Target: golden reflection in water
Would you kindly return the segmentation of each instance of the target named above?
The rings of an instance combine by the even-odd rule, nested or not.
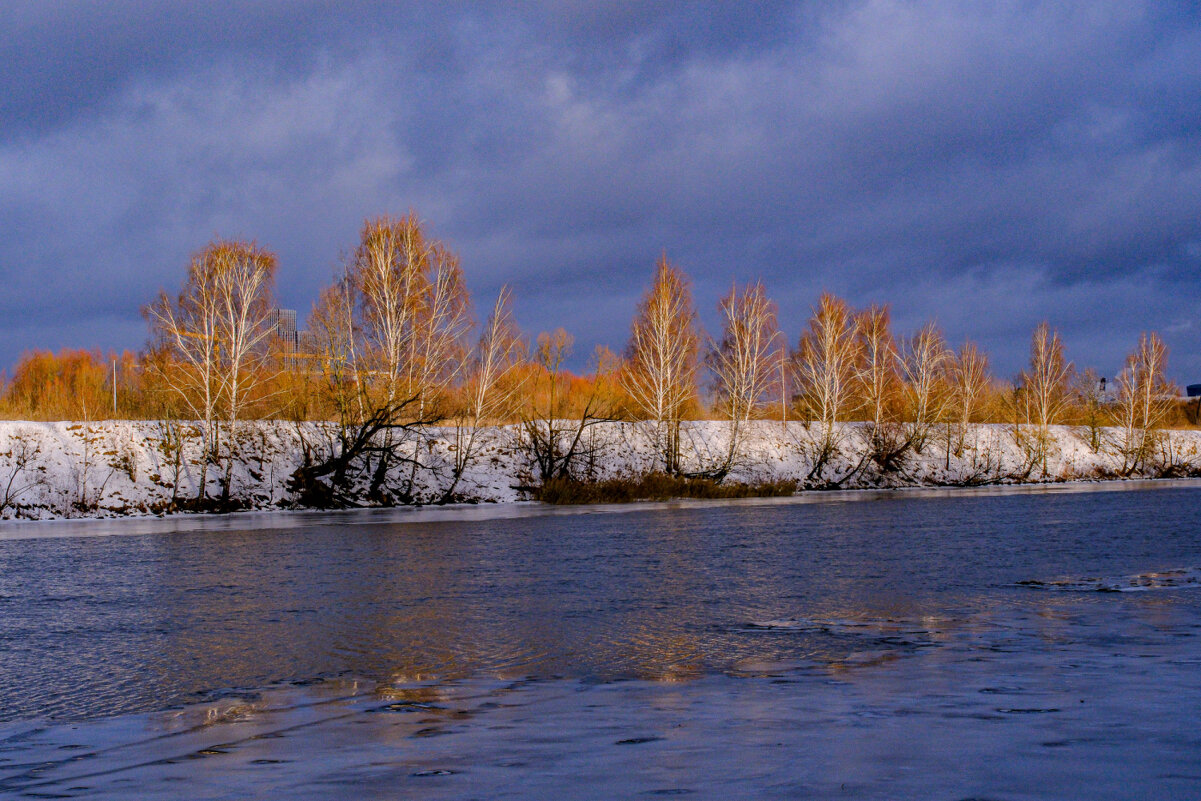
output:
[[[699,644],[695,638],[685,633],[669,633],[664,630],[647,629],[640,633],[638,637],[631,639],[626,650],[622,655],[636,678],[661,682],[679,682],[693,680],[704,674],[703,657]]]

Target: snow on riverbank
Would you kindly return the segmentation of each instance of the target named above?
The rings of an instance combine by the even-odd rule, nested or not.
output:
[[[197,496],[201,474],[200,441],[192,426],[152,421],[132,421],[39,423],[0,421],[0,518],[108,517],[162,513],[175,501]],[[1102,430],[1100,451],[1093,451],[1083,431],[1055,426],[1046,459],[1032,463],[1029,445],[1018,445],[1012,426],[971,425],[958,448],[958,436],[934,432],[920,453],[911,450],[892,468],[884,471],[871,458],[867,428],[853,423],[841,427],[837,454],[814,475],[815,431],[800,423],[753,423],[726,480],[751,483],[792,480],[804,487],[845,488],[966,485],[1108,478],[1124,473],[1118,431]],[[405,462],[393,464],[384,483],[395,503],[403,498],[419,503],[437,502],[453,484],[456,500],[509,503],[529,497],[525,488],[537,483],[535,463],[519,426],[482,429],[475,455],[454,485],[455,441],[453,428],[431,429],[404,444]],[[288,482],[308,453],[321,457],[333,447],[329,430],[317,423],[253,422],[242,426],[230,497],[245,509],[295,508],[298,504]],[[587,429],[576,474],[593,480],[629,476],[653,470],[657,462],[646,423],[611,423]],[[729,424],[721,421],[686,422],[682,438],[683,470],[701,473],[718,469],[728,453]],[[1168,432],[1153,467],[1135,475],[1194,474],[1201,471],[1201,431]],[[220,495],[220,469],[209,465],[206,481],[209,497]],[[362,472],[353,488],[364,504],[370,470]]]

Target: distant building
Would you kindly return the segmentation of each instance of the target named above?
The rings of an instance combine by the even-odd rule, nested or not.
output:
[[[318,348],[317,339],[310,330],[305,329],[297,332],[298,352],[302,354],[312,354],[317,352]]]
[[[1117,381],[1108,381],[1103,377],[1097,382],[1097,397],[1100,402],[1107,404],[1113,404],[1119,402],[1119,385]],[[1186,392],[1187,397],[1201,397],[1201,384],[1187,385]],[[1179,399],[1177,392],[1172,392],[1155,395],[1161,399]]]
[[[273,313],[275,334],[285,355],[294,356],[299,350],[299,333],[297,329],[297,311],[290,309],[276,308]]]
[[[291,354],[296,352],[301,340],[297,332],[297,309],[277,309],[273,312],[276,339],[279,339],[283,347],[283,352]]]

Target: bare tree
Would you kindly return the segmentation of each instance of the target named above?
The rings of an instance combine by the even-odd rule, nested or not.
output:
[[[956,429],[954,452],[956,456],[962,455],[968,430],[973,417],[978,413],[991,385],[991,379],[988,368],[988,357],[973,343],[967,341],[951,359],[949,372],[951,396],[950,403]]]
[[[354,286],[350,276],[345,274],[332,285],[322,289],[307,321],[308,347],[312,352],[304,354],[304,359],[314,362],[308,367],[319,375],[319,391],[326,414],[332,413],[340,428],[345,429],[364,417],[367,405],[372,401],[370,387],[367,382],[370,373],[358,357]]]
[[[422,399],[435,399],[460,377],[467,362],[466,336],[472,327],[471,305],[458,257],[439,242],[431,249],[430,286],[424,298],[415,333],[415,355],[412,361],[413,386],[422,387]]]
[[[923,450],[932,428],[944,415],[948,401],[945,383],[945,372],[951,353],[940,330],[932,320],[911,337],[907,344],[903,360],[910,435],[913,448],[919,453]]]
[[[164,291],[144,310],[151,327],[154,348],[161,350],[167,358],[149,362],[160,367],[164,381],[200,423],[203,451],[197,501],[206,497],[208,463],[221,464],[221,419],[228,421],[226,470],[223,479],[223,501],[228,501],[237,444],[236,427],[245,406],[257,386],[264,380],[261,357],[271,333],[271,293],[276,265],[275,255],[250,242],[215,240],[191,259],[183,289],[173,301]]]
[[[697,358],[700,338],[688,280],[680,269],[670,264],[664,255],[657,264],[652,285],[640,303],[633,323],[625,370],[621,381],[643,417],[652,421],[651,438],[666,473],[680,473],[680,454],[679,439],[681,419],[687,405],[696,395]]]
[[[909,441],[895,421],[895,409],[901,393],[900,356],[890,325],[890,313],[888,307],[874,305],[856,315],[855,324],[859,361],[856,368],[857,393],[862,403],[869,426],[868,438],[871,458],[883,472],[887,472],[897,469],[904,454],[909,448]]]
[[[199,422],[201,437],[201,460],[196,501],[203,499],[206,493],[208,464],[214,460],[216,451],[219,392],[218,369],[218,320],[219,300],[202,252],[191,259],[184,287],[174,301],[164,292],[144,310],[153,336],[152,348],[161,350],[164,356],[148,363],[157,370],[165,385],[178,396],[192,417]]]
[[[1025,444],[1033,464],[1041,465],[1043,475],[1047,473],[1047,461],[1050,445],[1049,427],[1060,422],[1070,400],[1069,388],[1074,371],[1073,365],[1065,360],[1063,345],[1058,333],[1052,330],[1046,321],[1037,326],[1032,336],[1029,368],[1021,374],[1022,396],[1024,403],[1026,422],[1034,427],[1034,440]]]
[[[890,312],[888,307],[874,305],[856,315],[855,324],[860,360],[857,371],[858,391],[869,420],[877,429],[888,420],[891,403],[896,396],[899,382],[899,353],[890,328]]]
[[[470,308],[457,257],[439,242],[427,239],[420,220],[412,213],[403,218],[382,217],[366,221],[348,274],[361,312],[360,330],[366,346],[362,350],[377,378],[381,376],[390,399],[410,394],[418,398],[417,416],[423,416],[424,408],[455,378],[462,363],[463,349],[462,337],[470,327]]]
[[[1122,438],[1119,449],[1123,456],[1123,471],[1127,473],[1146,468],[1158,439],[1159,430],[1170,412],[1177,393],[1176,388],[1166,379],[1167,348],[1156,333],[1143,333],[1135,350],[1127,357],[1125,367],[1118,377],[1116,410]]]
[[[358,501],[352,486],[360,476],[370,476],[366,498],[379,503],[412,500],[415,472],[422,467],[421,440],[428,427],[448,415],[446,399],[452,383],[461,378],[465,358],[464,339],[471,325],[470,304],[458,259],[441,243],[428,239],[415,213],[402,218],[382,217],[365,222],[359,244],[342,277],[323,292],[309,322],[324,394],[339,420],[319,454],[314,443],[306,444],[307,462],[294,474],[291,485],[305,503],[316,505],[346,505]],[[407,484],[398,488],[389,487],[389,469],[398,463],[411,466]]]
[[[238,424],[246,406],[260,386],[268,379],[267,362],[269,341],[275,330],[273,313],[275,308],[272,293],[276,267],[275,255],[250,243],[223,243],[210,254],[218,300],[217,336],[219,344],[218,372],[228,428],[225,476],[222,485],[222,503],[228,506],[233,479],[233,470],[239,446]]]
[[[373,385],[382,383],[381,404],[405,408],[416,422],[443,418],[448,411],[439,405],[465,363],[464,338],[471,325],[470,304],[457,257],[441,243],[428,238],[415,213],[399,218],[381,217],[365,222],[349,273],[357,292],[361,321],[358,327],[364,339],[359,356]],[[411,450],[409,482],[402,495],[409,496],[420,463],[418,443],[410,438],[424,429],[421,425],[398,428],[389,424],[382,429],[383,448],[376,452],[377,462],[369,495],[385,499],[384,485],[399,445],[407,444]]]
[[[0,514],[11,508],[19,512],[18,504],[21,497],[27,492],[42,483],[43,479],[39,472],[45,470],[37,465],[38,458],[41,454],[41,447],[29,434],[21,432],[10,437],[8,450],[0,455],[6,461],[5,472],[0,474]]]
[[[451,501],[464,472],[476,456],[482,441],[481,426],[488,423],[494,424],[514,413],[523,381],[517,370],[524,357],[525,345],[512,317],[510,289],[506,286],[501,289],[492,312],[487,321],[471,363],[465,389],[465,402],[455,429],[455,446],[452,479],[441,500],[445,502]]]
[[[537,337],[533,355],[533,379],[525,408],[522,412],[522,425],[525,442],[538,470],[538,479],[544,484],[550,479],[571,477],[571,456],[565,453],[562,441],[570,423],[569,395],[571,377],[563,368],[565,359],[570,355],[574,337],[560,326],[552,332],[541,332]]]
[[[792,360],[793,370],[801,395],[803,410],[811,426],[817,426],[812,438],[814,453],[809,479],[820,479],[827,464],[837,452],[843,436],[838,423],[855,409],[855,383],[858,345],[852,312],[845,301],[827,293],[822,295],[808,322]]]
[[[1094,453],[1099,453],[1102,447],[1102,429],[1106,424],[1105,405],[1101,387],[1102,379],[1094,368],[1089,368],[1076,375],[1072,383],[1072,401],[1080,413],[1079,421],[1083,427],[1085,440]]]
[[[374,378],[382,378],[384,388],[391,397],[403,393],[402,381],[413,350],[413,335],[422,295],[426,290],[429,249],[418,220],[411,214],[404,218],[379,217],[365,221],[360,236],[360,242],[346,273],[345,313],[353,314],[357,302],[361,310],[360,336],[365,340],[364,361],[371,357],[367,366]],[[343,336],[352,336],[352,320],[342,320]]]
[[[185,452],[189,436],[181,422],[170,415],[166,415],[157,422],[157,434],[154,441],[161,455],[160,472],[157,479],[151,478],[161,485],[164,480],[169,481],[171,488],[171,496],[165,511],[174,512],[178,508],[180,485],[183,472]]]
[[[592,374],[585,379],[585,393],[572,393],[573,376],[563,368],[564,361],[571,352],[573,337],[561,327],[553,331],[539,334],[533,356],[533,375],[525,408],[520,414],[525,445],[538,472],[537,479],[544,483],[554,479],[577,480],[586,476],[593,464],[585,465],[582,476],[579,464],[581,455],[596,456],[591,435],[595,426],[619,419],[614,393],[615,378],[619,370],[618,359],[606,348],[599,345],[592,360]]]
[[[724,333],[719,343],[711,341],[707,360],[714,377],[714,390],[729,419],[728,447],[724,462],[716,473],[722,478],[740,458],[742,441],[751,419],[756,416],[765,396],[775,380],[778,363],[782,356],[776,306],[767,297],[761,283],[757,282],[743,288],[740,293],[735,287],[719,303]]]
[[[95,510],[103,498],[108,481],[112,478],[113,472],[111,468],[97,487],[93,485],[92,480],[95,467],[99,467],[96,450],[95,436],[98,432],[94,429],[86,411],[86,405],[83,405],[82,421],[68,428],[72,434],[79,437],[81,446],[80,457],[77,463],[73,465],[70,472],[74,485],[74,492],[69,505],[75,511],[85,513]]]
[[[405,436],[393,436],[395,427],[407,428],[435,421],[412,417],[418,401],[417,393],[404,393],[396,371],[387,370],[388,355],[380,352],[380,340],[368,337],[360,314],[362,297],[353,272],[348,270],[338,281],[322,290],[308,320],[310,358],[320,375],[318,384],[323,405],[333,419],[316,427],[324,434],[324,442],[312,442],[304,429],[300,429],[303,462],[290,479],[290,486],[303,506],[338,507],[361,503],[357,487],[360,478],[373,476],[371,460],[403,461],[406,457],[397,453]]]

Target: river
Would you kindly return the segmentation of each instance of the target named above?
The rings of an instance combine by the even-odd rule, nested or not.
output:
[[[1201,796],[1201,484],[1182,482],[1063,487],[1042,491],[844,493],[798,499],[555,510],[526,506],[426,512],[240,517],[148,523],[28,524],[0,531],[0,794],[16,797],[163,798],[623,798],[672,794],[700,798],[1172,798]]]

